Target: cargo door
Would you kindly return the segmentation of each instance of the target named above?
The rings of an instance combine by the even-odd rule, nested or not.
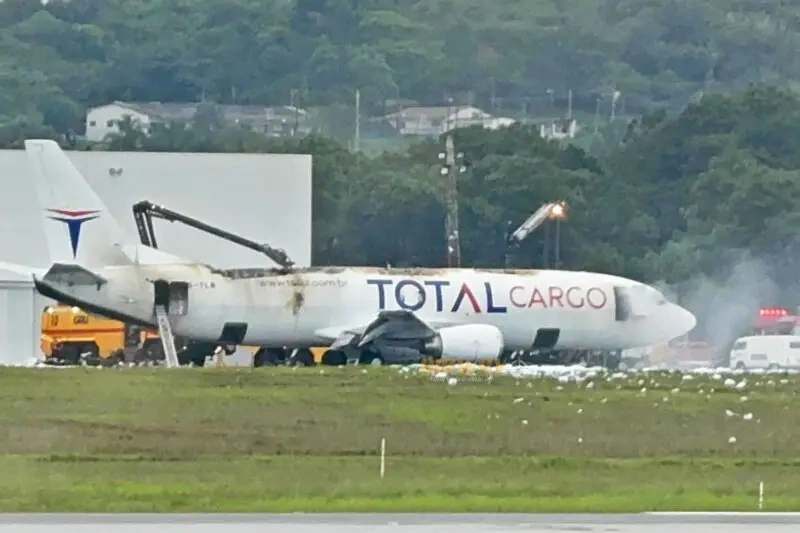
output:
[[[614,289],[615,311],[615,320],[620,322],[629,320],[632,315],[632,310],[630,294],[628,292],[625,287],[615,286]]]

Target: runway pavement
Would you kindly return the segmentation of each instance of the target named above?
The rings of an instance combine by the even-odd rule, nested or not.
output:
[[[668,513],[620,515],[587,514],[583,515],[569,514],[370,514],[297,514],[10,514],[0,515],[0,532],[9,531],[32,533],[74,533],[116,531],[142,531],[142,526],[157,526],[159,533],[174,533],[190,531],[204,532],[221,531],[220,526],[227,533],[259,533],[265,531],[292,533],[344,533],[349,531],[399,533],[403,532],[458,533],[465,531],[487,533],[527,532],[532,533],[578,532],[631,533],[673,533],[679,526],[692,533],[743,532],[795,533],[800,530],[800,513]]]

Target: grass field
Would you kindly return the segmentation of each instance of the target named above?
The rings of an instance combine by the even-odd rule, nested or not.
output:
[[[756,510],[759,481],[765,482],[765,510],[800,510],[800,415],[797,377],[781,375],[703,377],[668,374],[598,376],[583,383],[561,383],[554,379],[464,378],[453,386],[427,375],[387,368],[330,368],[320,369],[3,369],[0,373],[0,511],[549,511]],[[380,438],[387,441],[386,478],[379,477]]]

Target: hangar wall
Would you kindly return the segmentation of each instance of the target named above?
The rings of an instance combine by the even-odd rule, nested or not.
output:
[[[311,259],[311,156],[303,154],[222,154],[68,151],[68,155],[122,226],[138,241],[131,205],[139,200],[149,200],[260,242],[283,248],[298,266],[309,266]],[[3,190],[0,200],[0,260],[43,267],[49,262],[41,226],[39,207],[30,178],[26,153],[21,150],[0,150],[0,180]],[[159,247],[166,251],[224,268],[274,266],[269,259],[260,254],[177,223],[155,220],[155,229]]]
[[[243,236],[284,249],[297,266],[309,266],[311,262],[312,157],[304,154],[225,154],[67,151],[67,155],[106,204],[110,212],[138,243],[138,237],[131,209],[132,204],[141,200],[149,200]],[[27,157],[23,150],[0,150],[0,261],[45,268],[49,261],[40,215],[41,211],[29,173]],[[41,309],[51,303],[43,298],[30,285],[25,297],[17,274],[0,272],[0,364],[12,364],[7,358],[18,360],[23,352],[41,357],[39,344]],[[154,220],[158,248],[222,268],[275,266],[265,256],[178,223]],[[248,353],[231,356],[231,364],[249,363]],[[27,335],[33,323],[33,337]]]
[[[40,357],[41,310],[43,306],[31,280],[25,276],[0,269],[0,366],[19,366],[29,364],[32,360]]]

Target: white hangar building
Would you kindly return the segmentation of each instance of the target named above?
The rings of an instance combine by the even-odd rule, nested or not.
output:
[[[225,154],[70,151],[66,153],[105,203],[110,212],[137,242],[138,236],[131,205],[142,200],[148,200],[234,233],[284,249],[297,266],[309,266],[311,262],[312,157],[305,154]],[[41,212],[29,174],[27,155],[23,150],[0,150],[0,261],[43,268],[50,265],[42,227]],[[50,303],[36,294],[32,283],[18,274],[0,269],[0,365],[25,364],[33,358],[40,358],[41,312]],[[266,256],[184,225],[154,219],[158,248],[222,268],[275,266]]]

